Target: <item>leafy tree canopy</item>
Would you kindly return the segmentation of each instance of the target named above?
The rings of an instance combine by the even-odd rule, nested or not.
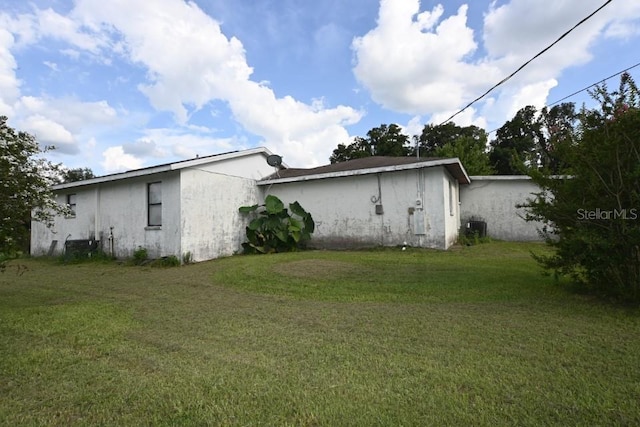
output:
[[[448,142],[443,146],[436,149],[434,153],[436,157],[453,158],[457,157],[461,162],[469,175],[491,175],[495,173],[490,163],[488,155],[486,151],[486,135],[484,139],[477,139],[467,136],[462,136],[454,141]]]
[[[452,122],[448,122],[440,125],[429,124],[424,126],[420,135],[416,137],[420,157],[432,157],[437,156],[437,150],[442,148],[448,144],[454,144],[461,139],[474,145],[477,141],[486,144],[487,140],[487,135],[485,130],[474,125],[463,127],[459,126]],[[416,148],[412,147],[410,151],[410,155],[416,155]]]
[[[55,202],[50,186],[56,183],[60,173],[60,166],[43,159],[40,155],[43,153],[34,137],[27,133],[15,130],[7,125],[7,117],[0,115],[0,201],[0,259],[12,256],[23,246],[28,238],[29,227],[31,218],[51,225],[55,214],[66,212],[65,207],[59,205]]]
[[[67,183],[80,181],[95,178],[93,171],[89,168],[85,168],[63,169],[61,170],[62,182]]]
[[[527,106],[519,110],[514,117],[497,130],[495,139],[491,142],[490,159],[492,165],[498,174],[505,175],[515,175],[524,174],[528,168],[543,168],[550,169],[555,173],[561,173],[562,166],[557,158],[551,155],[557,145],[573,141],[575,137],[575,129],[577,114],[573,103],[564,103],[550,108],[544,107],[540,112],[533,106]]]
[[[330,158],[331,163],[341,162],[369,156],[406,156],[409,152],[408,147],[409,137],[403,133],[400,127],[395,124],[388,125],[383,124],[378,127],[371,129],[367,134],[367,138],[356,137],[353,143],[348,145],[340,144],[333,152]]]

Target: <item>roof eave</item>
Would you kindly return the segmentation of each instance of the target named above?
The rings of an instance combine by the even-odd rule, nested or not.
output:
[[[419,169],[440,166],[447,166],[457,167],[457,174],[453,174],[460,184],[470,184],[470,179],[458,158],[450,158],[448,159],[442,159],[413,163],[352,170],[291,177],[280,178],[258,181],[258,185],[261,186],[294,182],[301,182],[313,180],[343,177],[363,175],[398,171]]]
[[[264,153],[265,157],[272,154],[267,148],[261,147],[252,149],[221,154],[213,157],[209,156],[205,157],[171,163],[154,167],[145,168],[93,178],[85,180],[59,184],[52,186],[52,190],[61,190],[110,182],[150,175],[193,167],[208,163],[216,162],[254,154]],[[287,167],[284,163],[282,167]]]

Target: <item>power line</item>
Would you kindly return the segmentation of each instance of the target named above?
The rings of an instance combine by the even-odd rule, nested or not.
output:
[[[598,81],[587,86],[564,97],[551,103],[546,104],[545,107],[549,107],[558,104],[567,99],[587,90],[597,85],[605,82],[610,79],[639,66],[640,66],[640,62],[635,64],[620,71],[602,79],[598,80]],[[497,128],[487,132],[488,135],[498,130],[500,128]]]
[[[640,66],[640,62],[631,66],[612,75],[600,80],[599,81],[570,94],[558,100],[548,104],[545,106],[552,106],[580,93],[589,89],[592,87],[602,83],[625,72],[637,67]]]
[[[495,89],[510,79],[530,63],[543,54],[574,30],[593,16],[614,0],[607,0],[606,2],[593,12],[581,20],[552,43],[522,65],[508,76],[496,84],[480,96],[472,101],[463,108],[439,124],[443,125],[483,98]]]

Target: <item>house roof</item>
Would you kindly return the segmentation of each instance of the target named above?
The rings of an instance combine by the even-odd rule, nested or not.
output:
[[[269,150],[263,147],[259,147],[253,149],[234,151],[199,157],[143,168],[112,174],[102,176],[85,180],[59,184],[52,187],[55,190],[70,188],[120,180],[134,177],[145,176],[159,173],[193,167],[214,162],[261,153],[266,157],[272,154]]]
[[[281,170],[259,181],[258,185],[270,185],[270,184],[349,176],[425,168],[439,166],[444,166],[455,179],[462,184],[470,184],[470,179],[458,158],[428,158],[406,157],[373,156],[307,169],[292,168]]]

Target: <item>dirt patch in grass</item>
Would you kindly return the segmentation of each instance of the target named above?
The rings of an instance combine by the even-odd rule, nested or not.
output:
[[[344,275],[350,275],[357,273],[362,269],[352,263],[321,259],[304,259],[278,264],[273,267],[273,271],[277,274],[294,278],[313,278],[318,279],[329,278],[333,278]]]

